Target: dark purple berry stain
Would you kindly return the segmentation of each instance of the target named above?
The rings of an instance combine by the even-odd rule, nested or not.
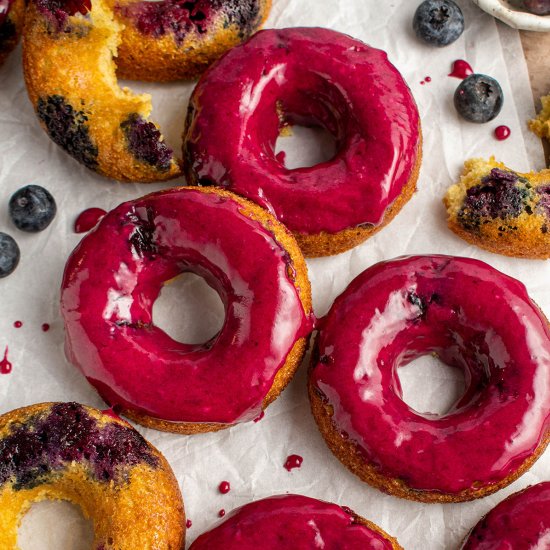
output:
[[[155,241],[155,231],[154,210],[150,207],[134,209],[127,216],[127,220],[135,227],[129,238],[129,242],[131,246],[139,256],[150,259],[154,259],[158,251]]]
[[[258,22],[260,10],[260,0],[230,0],[226,1],[218,0],[162,0],[157,2],[142,1],[123,6],[117,6],[118,10],[125,16],[135,21],[136,28],[143,34],[158,37],[170,33],[174,36],[176,43],[181,44],[189,33],[195,31],[201,34],[207,33],[212,22],[217,15],[225,15],[227,26],[234,24],[238,27],[242,36],[249,36]]]
[[[78,161],[90,169],[96,169],[98,165],[97,159],[98,150],[90,138],[88,125],[86,123],[88,119],[84,111],[77,111],[59,95],[55,95],[45,98],[39,98],[37,106],[37,115],[45,125],[48,133],[52,140]]]
[[[148,122],[137,113],[133,113],[120,125],[123,131],[127,140],[128,149],[135,158],[150,165],[155,167],[158,171],[165,171],[169,170],[173,154],[172,150],[167,146],[163,140],[160,132],[152,122]]]
[[[458,219],[465,229],[470,230],[479,228],[483,218],[488,218],[493,220],[498,218],[502,220],[518,216],[524,211],[531,214],[532,209],[529,203],[532,197],[530,186],[525,179],[521,178],[514,172],[494,168],[488,176],[484,177],[479,185],[474,186],[467,190],[467,194],[461,209],[458,214]],[[502,231],[507,229],[502,225]]]
[[[57,32],[65,30],[69,16],[73,16],[79,13],[85,16],[91,9],[91,0],[35,0],[38,11],[51,22]]]
[[[122,483],[128,481],[127,473],[122,469],[144,463],[155,469],[158,465],[158,460],[140,434],[131,428],[119,424],[111,423],[101,426],[88,413],[84,407],[76,403],[58,403],[46,412],[38,415],[25,424],[14,424],[10,434],[0,441],[0,484],[12,481],[14,490],[31,488],[47,481],[50,475],[60,472],[73,461],[86,465],[89,469],[89,475],[96,481]]]
[[[550,217],[550,184],[547,185],[536,187],[536,191],[539,197],[538,206],[546,215]]]

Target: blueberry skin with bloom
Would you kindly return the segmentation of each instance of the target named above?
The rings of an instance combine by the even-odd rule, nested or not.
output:
[[[20,257],[20,250],[15,240],[8,234],[0,232],[0,278],[6,277],[12,273],[15,270],[19,263]]]
[[[13,222],[18,229],[28,232],[39,232],[45,229],[49,225],[56,215],[57,209],[55,201],[52,195],[45,189],[37,185],[28,185],[15,192],[10,199],[9,204],[9,213]]]
[[[493,78],[489,76],[481,74],[472,74],[462,81],[457,88],[454,95],[454,104],[457,111],[462,117],[469,121],[477,123],[484,123],[492,120],[500,113],[503,103],[503,92],[498,82]]]
[[[453,0],[426,0],[418,6],[413,19],[413,28],[418,38],[433,46],[441,47],[446,46],[457,40],[464,30],[464,19],[463,14],[459,6]]]

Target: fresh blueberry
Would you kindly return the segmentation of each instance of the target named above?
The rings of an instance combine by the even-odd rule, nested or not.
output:
[[[0,278],[8,277],[16,268],[20,259],[20,250],[15,240],[8,234],[0,232]]]
[[[524,4],[526,9],[530,12],[537,15],[550,15],[550,0],[524,0]]]
[[[413,19],[413,28],[418,38],[433,46],[442,47],[450,44],[459,38],[464,29],[464,19],[463,14],[459,6],[452,0],[426,0],[418,6]]]
[[[467,120],[478,123],[484,123],[494,119],[499,113],[502,107],[503,101],[503,92],[498,82],[491,77],[481,74],[472,74],[463,80],[456,89],[454,96],[454,105],[459,114]]]
[[[45,189],[36,185],[29,185],[20,189],[13,194],[9,202],[9,211],[12,221],[18,229],[29,232],[38,232],[44,230],[51,222],[56,215],[57,209],[55,201],[51,194]]]

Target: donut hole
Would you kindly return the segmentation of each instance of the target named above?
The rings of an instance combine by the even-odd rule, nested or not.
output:
[[[296,124],[289,126],[285,126],[276,141],[275,148],[275,155],[277,160],[289,170],[310,167],[332,160],[336,154],[338,149],[336,138],[330,131],[320,125],[303,126],[303,125]]]
[[[206,343],[212,339],[221,331],[225,318],[225,309],[224,304],[218,292],[211,287],[204,278],[193,273],[186,272],[164,284],[160,294],[153,306],[153,321],[156,326],[166,332],[170,337],[179,342],[193,345]]]
[[[450,413],[465,394],[467,386],[465,372],[462,368],[445,364],[435,353],[419,357],[397,369],[397,374],[401,388],[401,398],[409,407],[422,416],[437,417],[442,417]]]
[[[94,538],[93,523],[89,520],[85,519],[79,507],[65,501],[59,501],[45,500],[32,505],[28,512],[23,517],[18,532],[18,545],[21,550],[89,550],[92,546]]]

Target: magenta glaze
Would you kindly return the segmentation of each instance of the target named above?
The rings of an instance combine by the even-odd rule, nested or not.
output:
[[[89,208],[80,213],[75,222],[74,227],[74,233],[83,233],[87,232],[95,226],[98,222],[106,213],[106,211],[102,209],[93,207],[95,208]]]
[[[300,457],[302,456],[295,454],[293,454],[288,456],[285,462],[284,467],[289,472],[294,469],[300,468],[303,462],[303,457]]]
[[[80,369],[108,403],[170,421],[230,423],[255,419],[276,375],[296,341],[310,332],[312,320],[305,312],[292,281],[288,254],[261,224],[242,215],[238,204],[230,199],[192,189],[175,189],[153,194],[121,205],[106,215],[73,252],[67,264],[62,285],[61,309],[65,321],[67,358]],[[192,272],[203,277],[219,294],[225,304],[226,316],[223,328],[214,338],[202,345],[189,345],[175,341],[152,323],[152,307],[165,282],[184,272]]]
[[[500,503],[483,518],[474,528],[463,546],[463,550],[548,550],[550,546],[550,482],[543,482],[512,495]]]
[[[418,111],[409,89],[399,73],[388,61],[385,53],[335,31],[319,28],[291,28],[260,31],[244,44],[232,49],[205,73],[194,90],[189,107],[184,154],[190,176],[201,184],[217,183],[247,197],[271,211],[294,232],[314,234],[324,231],[333,233],[363,224],[379,224],[388,208],[399,195],[410,178],[417,155],[420,141]],[[275,144],[281,125],[277,106],[282,107],[286,121],[303,125],[322,125],[336,137],[338,152],[332,160],[314,166],[289,170],[275,155]],[[220,104],[220,90],[224,99]]]
[[[0,0],[0,26],[3,25],[7,18],[13,3],[13,0]]]
[[[546,320],[528,296],[523,284],[477,260],[447,256],[412,256],[376,264],[359,275],[337,299],[328,314],[322,321],[311,378],[314,389],[334,408],[333,420],[338,430],[356,443],[360,452],[386,476],[401,479],[414,489],[452,494],[492,485],[514,473],[549,435],[550,419],[550,333]],[[397,369],[418,357],[435,352],[444,363],[465,370],[467,392],[445,416],[418,413],[403,403]]]
[[[461,59],[457,59],[453,64],[451,73],[448,74],[448,76],[458,78],[463,80],[469,75],[473,74],[473,69],[467,61]]]
[[[0,374],[9,374],[12,370],[12,363],[9,361],[8,356],[8,350],[9,352],[8,346],[6,346],[2,360],[0,360]]]
[[[189,550],[256,550],[260,548],[264,550],[305,550],[322,548],[326,550],[392,550],[391,542],[380,534],[363,525],[356,523],[353,516],[346,512],[339,506],[300,495],[281,495],[250,503],[231,512],[223,523],[197,538],[191,546]]]

